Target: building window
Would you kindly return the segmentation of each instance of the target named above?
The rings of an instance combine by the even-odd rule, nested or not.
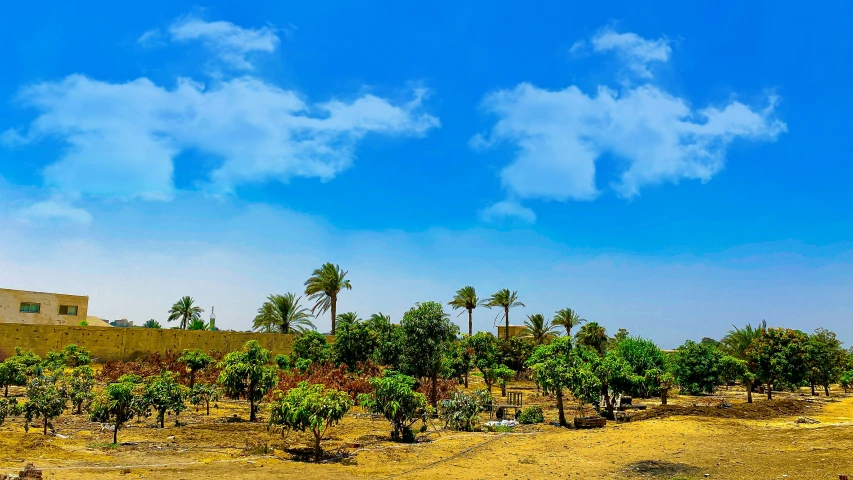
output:
[[[20,313],[40,313],[40,303],[22,302],[20,305]]]
[[[59,309],[59,314],[62,315],[77,316],[78,306],[61,305]]]

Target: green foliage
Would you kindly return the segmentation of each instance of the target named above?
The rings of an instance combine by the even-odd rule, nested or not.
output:
[[[308,329],[315,329],[314,325],[311,321],[312,316],[308,309],[302,307],[299,303],[302,297],[298,297],[293,293],[289,292],[283,295],[271,294],[263,305],[258,309],[258,313],[253,322],[253,330],[270,333],[299,334]]]
[[[27,402],[22,406],[23,414],[25,418],[24,428],[27,432],[31,424],[38,418],[42,418],[43,422],[43,432],[46,436],[48,427],[52,427],[52,420],[62,414],[67,404],[67,399],[65,394],[57,384],[59,376],[49,376],[41,375],[29,381],[27,388]]]
[[[175,373],[166,371],[149,379],[145,389],[145,401],[155,410],[160,428],[164,427],[165,414],[170,410],[174,412],[177,417],[186,407],[186,399],[188,395],[187,388],[178,384]]]
[[[649,375],[649,372],[662,371],[666,369],[663,353],[657,345],[650,340],[639,337],[622,337],[613,347],[612,351],[626,361],[637,381],[629,390],[632,395],[646,397],[650,396],[658,390],[659,382],[655,375]]]
[[[750,323],[744,327],[740,328],[733,326],[733,330],[730,330],[720,343],[720,347],[723,352],[733,357],[743,360],[747,360],[746,352],[752,344],[753,340],[766,330],[766,321],[762,320],[755,329]]]
[[[439,409],[441,417],[445,420],[445,425],[454,430],[470,432],[479,421],[479,415],[483,410],[484,406],[481,397],[473,394],[469,395],[462,392],[455,392],[451,398],[442,401]]]
[[[6,359],[4,362],[0,363],[0,387],[4,387],[4,396],[8,397],[8,390],[9,386],[22,386],[26,385],[28,368],[22,360],[17,356],[13,356]]]
[[[91,364],[91,353],[86,349],[73,344],[68,344],[60,352],[49,351],[42,363],[42,368],[50,370],[60,370],[66,367],[74,367]]]
[[[722,355],[715,345],[708,343],[699,343],[689,340],[677,349],[673,361],[672,370],[676,380],[683,393],[690,395],[696,395],[704,393],[712,393],[720,383],[720,363]]]
[[[185,349],[177,360],[185,364],[190,374],[190,379],[189,388],[192,389],[195,383],[195,377],[197,372],[210,366],[213,360],[210,356],[198,349],[191,350]]]
[[[336,365],[345,364],[353,370],[359,362],[364,362],[370,358],[378,344],[377,334],[365,323],[361,321],[354,312],[350,312],[339,315],[336,330],[336,336],[332,349]]]
[[[221,370],[218,382],[223,388],[225,394],[234,397],[242,396],[248,399],[250,403],[250,421],[255,421],[258,408],[257,404],[261,401],[266,392],[274,386],[277,380],[276,367],[268,366],[270,358],[270,352],[262,348],[257,341],[253,340],[246,343],[240,351],[228,353],[222,362],[218,365]]]
[[[81,327],[89,326],[89,324],[87,320],[85,319],[78,322],[77,326],[83,326]]]
[[[206,410],[206,415],[210,415],[210,403],[215,402],[219,399],[220,391],[217,385],[213,384],[206,384],[200,383],[193,386],[189,393],[189,397],[190,403],[198,409],[199,405],[204,405]]]
[[[315,316],[319,310],[320,315],[331,309],[332,330],[331,334],[336,335],[337,299],[339,292],[344,289],[351,290],[352,288],[350,281],[345,278],[348,272],[342,270],[339,265],[334,264],[327,262],[319,268],[314,270],[311,277],[305,283],[305,294],[308,295],[308,299],[315,302],[315,304],[311,311]]]
[[[313,330],[305,333],[295,338],[293,345],[293,350],[292,355],[293,359],[304,359],[309,360],[313,363],[324,363],[330,359],[331,355],[331,349],[328,344],[325,336]]]
[[[301,382],[298,387],[291,389],[285,395],[277,391],[277,397],[270,406],[269,427],[277,426],[285,430],[310,431],[314,434],[315,443],[314,447],[315,457],[318,462],[322,457],[322,451],[320,447],[320,442],[323,435],[329,427],[336,424],[342,419],[354,403],[347,393],[327,388],[322,385]]]
[[[434,408],[437,403],[437,379],[442,369],[442,359],[448,343],[456,339],[458,332],[458,327],[450,321],[441,304],[436,302],[423,302],[406,312],[401,323],[403,334],[401,358],[401,369],[403,373],[418,377],[430,378],[432,388],[431,389],[430,401]]]
[[[603,356],[609,342],[609,338],[606,333],[606,329],[596,322],[590,322],[583,325],[575,337],[577,343],[591,348],[597,352],[601,356]]]
[[[571,336],[571,332],[573,328],[587,321],[581,318],[578,313],[570,308],[565,308],[555,312],[555,315],[551,323],[556,326],[565,328],[567,336]]]
[[[280,370],[285,371],[289,371],[291,368],[291,359],[289,355],[280,354],[275,357],[274,361],[278,366]]]
[[[87,365],[75,367],[68,378],[66,392],[69,399],[76,414],[81,414],[83,409],[88,407],[94,397],[93,388],[95,383],[93,369]]]
[[[137,384],[130,381],[118,381],[120,382],[108,384],[103,393],[93,403],[90,410],[90,417],[92,421],[112,422],[114,426],[114,433],[113,444],[117,443],[117,434],[122,425],[133,418],[135,412],[134,405],[135,399],[134,390]]]
[[[162,328],[160,323],[154,319],[148,319],[142,326],[143,328],[160,329]]]
[[[168,312],[169,316],[167,320],[169,322],[180,320],[180,329],[186,329],[190,322],[201,319],[200,314],[204,312],[203,309],[195,305],[192,297],[188,296],[184,296],[175,303]]]
[[[17,399],[12,399],[0,399],[0,425],[2,425],[7,417],[12,416],[19,414]]]
[[[543,423],[544,421],[543,409],[539,406],[532,406],[524,409],[519,413],[517,417],[517,421],[522,424],[528,424]]]
[[[840,378],[839,383],[846,393],[849,389],[853,388],[853,370],[845,370],[842,374]]]
[[[786,384],[791,385],[798,385],[803,381],[808,370],[806,361],[808,345],[808,336],[800,331],[782,328],[768,328],[755,338],[746,353],[747,360],[750,365],[750,370],[755,373],[757,380],[767,385],[768,398],[772,398],[772,390],[774,385]]]
[[[534,380],[544,393],[552,393],[556,395],[560,425],[566,425],[563,401],[563,389],[571,388],[574,371],[577,367],[577,359],[573,352],[572,344],[568,337],[560,337],[548,344],[538,346],[527,362],[528,367],[533,370]]]
[[[501,387],[502,395],[505,395],[506,389],[506,383],[514,377],[515,373],[516,372],[505,365],[501,364],[495,368],[490,370],[490,374],[495,382]]]
[[[525,308],[525,304],[519,301],[518,298],[517,291],[511,291],[508,289],[501,289],[484,301],[483,306],[490,308],[501,308],[505,322],[505,339],[509,340],[509,313],[510,309],[520,306]]]
[[[443,361],[444,363],[444,374],[446,378],[452,378],[456,379],[467,388],[468,384],[468,376],[472,370],[476,367],[473,348],[470,345],[470,337],[466,335],[461,341],[455,341],[448,344],[448,348],[445,352]]]
[[[454,309],[452,310],[463,309],[468,312],[469,321],[468,324],[468,336],[473,335],[472,320],[472,313],[475,308],[481,304],[479,299],[473,286],[464,286],[455,293],[454,298],[447,304]]]
[[[806,348],[806,362],[808,369],[808,378],[812,384],[824,386],[828,396],[829,385],[839,381],[844,368],[845,352],[841,347],[841,343],[837,338],[835,333],[825,329],[819,328],[813,334],[809,336]]]
[[[557,335],[555,331],[557,327],[556,325],[552,325],[550,321],[546,320],[542,314],[533,314],[528,316],[528,318],[525,322],[525,327],[524,334],[530,337],[533,344],[536,345],[540,345],[549,341],[553,337]]]
[[[481,371],[488,390],[490,391],[495,378],[491,371],[500,365],[499,360],[498,341],[495,336],[488,332],[478,332],[470,337],[466,337],[465,342],[472,350],[476,367]]]
[[[400,365],[400,356],[402,352],[402,329],[400,325],[391,323],[390,317],[385,315],[380,312],[371,316],[366,322],[368,326],[374,333],[377,340],[377,344],[371,356],[371,360],[376,364],[385,366],[395,369],[399,369]]]
[[[497,340],[497,346],[498,348],[496,361],[500,364],[504,364],[509,368],[516,371],[521,371],[525,369],[526,362],[529,359],[536,347],[534,343],[527,339],[519,337],[512,337],[508,340],[502,338]]]
[[[382,377],[371,378],[369,382],[374,391],[373,393],[359,395],[358,400],[359,404],[367,411],[374,414],[382,415],[391,423],[393,428],[391,434],[392,440],[401,440],[405,442],[414,442],[414,435],[411,428],[413,424],[419,420],[425,423],[430,410],[425,396],[415,390],[416,380],[412,377],[392,371],[386,370]]]
[[[739,359],[729,355],[724,355],[720,357],[719,366],[719,371],[720,383],[726,385],[730,385],[738,381],[745,381],[749,375],[748,363],[744,360]]]
[[[186,329],[192,331],[203,331],[208,330],[208,325],[201,319],[192,319],[188,324]]]

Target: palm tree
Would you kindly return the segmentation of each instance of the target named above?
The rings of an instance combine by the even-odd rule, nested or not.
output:
[[[746,352],[754,340],[765,331],[767,327],[766,320],[762,320],[755,329],[751,324],[747,324],[744,328],[739,328],[733,325],[733,330],[729,331],[720,343],[723,350],[731,356],[742,360],[746,360]]]
[[[522,307],[526,307],[522,302],[518,301],[517,291],[511,291],[507,289],[501,289],[488,298],[483,305],[488,308],[499,307],[503,309],[503,311],[505,322],[505,339],[509,340],[509,312],[510,308],[521,306]]]
[[[180,319],[181,323],[180,328],[185,329],[192,320],[200,319],[200,315],[204,310],[199,307],[194,305],[194,301],[192,297],[188,296],[184,296],[172,306],[168,313],[169,313],[168,321],[170,322]]]
[[[161,325],[154,319],[149,319],[143,324],[143,328],[147,328],[160,329]]]
[[[348,323],[353,324],[360,322],[361,320],[356,312],[346,312],[338,315],[337,320],[340,322],[344,322]]]
[[[565,308],[555,312],[555,316],[552,322],[554,326],[563,326],[566,330],[566,335],[571,337],[571,329],[587,321],[581,318],[578,313],[570,308]]]
[[[581,328],[579,332],[576,335],[576,339],[579,344],[588,346],[597,351],[602,356],[609,339],[603,326],[601,326],[596,322],[589,322]]]
[[[316,302],[314,306],[311,310],[312,314],[316,314],[317,310],[321,314],[331,309],[331,334],[335,335],[337,300],[337,296],[342,289],[352,290],[350,281],[345,279],[347,272],[340,269],[339,265],[332,264],[331,262],[327,262],[317,269],[313,271],[312,275],[305,283],[305,292],[309,299]]]
[[[528,320],[525,321],[525,333],[531,337],[536,345],[540,345],[549,341],[552,337],[556,335],[555,331],[556,327],[546,320],[542,314],[533,314],[528,316]]]
[[[187,326],[187,330],[194,331],[201,331],[208,330],[208,326],[203,320],[199,319],[192,319]]]
[[[309,320],[312,316],[307,309],[302,307],[299,303],[302,297],[296,297],[294,293],[288,292],[283,295],[273,294],[269,295],[266,302],[258,309],[258,314],[253,321],[253,331],[276,332],[286,334],[293,333],[302,334],[307,328],[314,329],[314,324]]]
[[[461,308],[467,310],[468,314],[468,324],[469,336],[473,335],[472,328],[472,311],[481,303],[478,298],[474,287],[470,286],[465,286],[457,291],[453,299],[447,304],[455,310]],[[464,312],[460,312],[461,315]]]

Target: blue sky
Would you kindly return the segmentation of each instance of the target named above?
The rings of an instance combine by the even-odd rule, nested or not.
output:
[[[382,309],[397,318],[415,301],[449,299],[455,289],[470,283],[484,296],[501,287],[516,289],[527,305],[510,319],[570,306],[614,331],[621,327],[674,347],[687,338],[720,337],[731,324],[761,321],[809,330],[825,325],[849,340],[853,335],[850,160],[853,142],[846,131],[852,42],[843,22],[852,13],[846,3],[734,2],[703,8],[676,3],[585,5],[545,2],[522,6],[514,2],[437,2],[428,11],[398,2],[189,3],[172,1],[140,4],[39,2],[9,6],[0,22],[0,221],[6,234],[0,246],[3,286],[90,294],[92,313],[106,318],[161,319],[175,298],[189,293],[205,306],[216,305],[218,324],[244,330],[267,293],[298,290],[312,268],[329,259],[350,270],[354,286],[339,307],[365,315]],[[491,330],[495,312],[477,311],[474,326]]]

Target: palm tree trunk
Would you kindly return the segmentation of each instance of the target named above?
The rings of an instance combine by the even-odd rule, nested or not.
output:
[[[117,433],[119,429],[119,425],[117,421],[114,429],[113,444],[117,444]]]
[[[469,316],[469,320],[468,324],[469,330],[469,336],[472,336],[472,309],[469,308],[468,310]]]
[[[562,388],[558,388],[556,392],[556,396],[558,413],[558,421],[560,426],[566,426],[566,421],[564,411],[563,399],[563,395]]]
[[[335,335],[336,323],[336,296],[332,296],[331,299],[331,335]]]
[[[509,341],[509,307],[505,307],[505,339]]]

